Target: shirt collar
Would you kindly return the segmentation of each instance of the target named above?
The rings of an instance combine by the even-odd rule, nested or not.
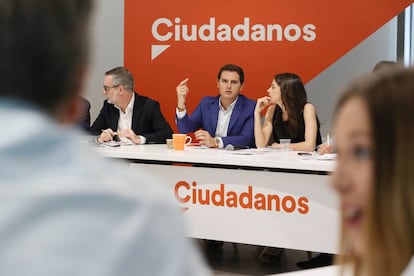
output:
[[[219,109],[222,111],[229,111],[233,110],[235,105],[237,101],[239,96],[237,96],[236,100],[228,106],[227,110],[225,110],[221,103],[221,97],[219,97]]]
[[[132,112],[135,98],[135,92],[132,92],[132,96],[129,103],[128,104],[125,110],[125,114],[130,113],[128,112]],[[120,112],[124,113],[120,107],[116,105],[114,105]]]
[[[132,112],[134,104],[135,94],[135,92],[132,92],[132,96],[130,101],[127,106],[125,112],[126,113]]]

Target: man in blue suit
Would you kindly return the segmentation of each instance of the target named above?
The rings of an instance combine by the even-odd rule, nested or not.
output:
[[[178,128],[181,133],[186,133],[195,132],[195,138],[203,145],[213,148],[224,148],[228,145],[235,147],[254,147],[254,115],[255,102],[240,94],[244,81],[244,73],[242,68],[233,64],[227,64],[220,68],[217,78],[217,86],[219,91],[219,95],[214,97],[210,96],[204,97],[190,116],[187,112],[185,102],[189,90],[188,85],[188,78],[182,81],[176,88],[177,96],[176,120]]]

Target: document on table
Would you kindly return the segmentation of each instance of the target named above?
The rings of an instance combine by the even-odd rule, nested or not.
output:
[[[205,145],[201,145],[200,143],[190,143],[184,146],[186,147],[184,148],[192,150],[195,149],[193,150],[202,149],[209,149],[209,147]]]
[[[315,159],[318,160],[336,160],[337,154],[335,153],[329,153],[331,154],[316,155]]]
[[[227,153],[237,155],[250,155],[263,154],[267,152],[272,152],[272,150],[267,148],[252,148],[248,149],[242,149],[230,150],[226,150]]]
[[[256,154],[250,149],[242,149],[240,150],[233,150],[231,151],[232,150],[225,151],[230,154],[241,155],[251,155]]]
[[[135,144],[131,141],[106,141],[108,142],[101,143],[100,146],[117,147],[122,146],[126,146],[133,145]]]

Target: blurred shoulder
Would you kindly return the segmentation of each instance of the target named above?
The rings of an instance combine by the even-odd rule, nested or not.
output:
[[[147,96],[145,96],[141,95],[136,92],[135,93],[135,101],[136,103],[152,105],[159,105],[159,103],[158,101]]]
[[[256,101],[245,96],[241,94],[239,96],[239,100],[243,103],[249,105],[247,106],[251,106],[255,107],[256,105]]]
[[[200,105],[209,104],[218,103],[219,99],[219,96],[205,96],[201,99],[200,104]]]

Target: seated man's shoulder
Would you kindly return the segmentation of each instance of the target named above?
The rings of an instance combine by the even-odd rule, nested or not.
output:
[[[206,96],[202,97],[202,98],[200,102],[201,104],[212,103],[217,102],[219,100],[219,96]]]
[[[136,99],[137,102],[141,104],[147,104],[151,105],[158,104],[160,103],[158,101],[147,96],[140,95],[136,93],[135,95]]]
[[[114,108],[115,108],[114,104],[113,104],[109,102],[107,102],[109,101],[105,99],[102,106],[103,109]]]
[[[239,98],[242,103],[248,106],[248,108],[252,108],[254,109],[256,105],[256,101],[253,100],[243,95],[239,95]]]
[[[81,103],[83,108],[89,110],[91,106],[90,101],[82,97],[80,97]]]
[[[256,101],[242,94],[240,94],[239,97],[240,98],[247,102],[252,103],[256,103]]]

